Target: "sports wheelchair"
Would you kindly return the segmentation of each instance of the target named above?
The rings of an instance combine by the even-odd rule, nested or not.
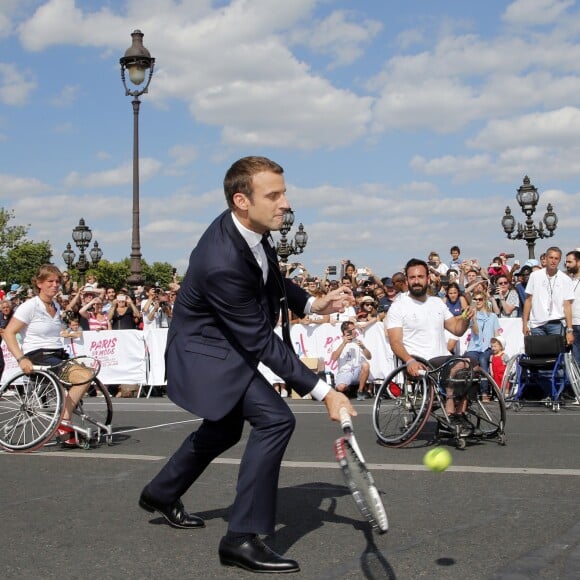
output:
[[[556,412],[568,403],[580,404],[580,369],[570,350],[566,345],[562,335],[529,335],[524,337],[524,353],[515,355],[508,361],[502,382],[501,389],[504,394],[507,406],[517,412],[521,409],[524,403],[544,405]]]
[[[106,387],[96,378],[101,365],[95,358],[83,356],[69,359],[54,366],[35,366],[31,374],[19,373],[0,387],[0,448],[10,452],[29,452],[39,449],[54,437],[59,426],[64,423],[72,428],[74,433],[74,443],[79,447],[85,449],[100,444],[103,439],[107,444],[112,444],[112,423],[113,410],[111,397]],[[75,377],[79,377],[79,366],[91,371],[92,378],[85,372],[81,373],[83,377],[82,385],[90,380],[90,385],[84,397],[78,404],[69,423],[63,421],[67,388],[81,383],[75,381]]]
[[[380,443],[388,447],[405,447],[417,438],[430,418],[436,422],[435,439],[453,438],[458,449],[465,449],[468,440],[494,439],[501,445],[506,445],[506,409],[503,397],[498,386],[489,374],[477,366],[472,359],[459,357],[448,358],[441,366],[434,368],[427,360],[416,357],[412,357],[426,366],[429,370],[417,377],[409,375],[405,365],[399,366],[385,380],[376,393],[373,410],[373,427]],[[455,397],[467,397],[468,403],[466,414],[470,427],[468,431],[453,423],[444,407],[447,397],[446,387],[453,387]],[[450,368],[460,362],[462,368],[451,377]],[[482,394],[482,389],[487,383],[487,393]]]

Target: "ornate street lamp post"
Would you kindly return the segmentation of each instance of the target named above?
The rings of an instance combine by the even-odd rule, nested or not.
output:
[[[534,250],[536,240],[552,237],[557,227],[558,219],[551,204],[547,204],[547,210],[542,220],[536,226],[532,218],[539,200],[539,194],[537,189],[530,181],[529,176],[524,176],[523,185],[517,190],[516,199],[526,217],[525,224],[517,223],[514,217],[512,216],[510,206],[506,207],[505,214],[501,221],[502,226],[508,238],[512,240],[516,240],[524,239],[528,247],[529,256],[530,260],[535,258]]]
[[[148,92],[148,88],[153,74],[155,58],[151,57],[150,53],[143,45],[143,34],[140,30],[135,30],[131,35],[133,44],[126,51],[124,55],[120,60],[121,70],[121,76],[126,96],[132,96],[133,116],[133,200],[132,213],[132,239],[130,261],[131,274],[127,281],[130,286],[135,287],[142,284],[143,278],[142,273],[140,235],[139,180],[139,143],[138,124],[140,103],[139,96]],[[150,70],[145,86],[139,90],[131,90],[126,84],[125,72],[128,71],[130,82],[138,88],[145,80],[147,70]]]
[[[295,235],[294,242],[287,240],[287,236],[294,222],[294,213],[290,208],[285,215],[282,228],[280,229],[281,237],[276,246],[276,252],[280,258],[282,266],[286,266],[290,255],[302,253],[307,244],[308,236],[302,223],[299,224],[298,231]]]
[[[102,258],[103,252],[99,247],[97,241],[94,242],[94,246],[89,253],[91,263],[89,263],[85,251],[89,245],[92,238],[92,231],[85,223],[84,219],[81,218],[78,225],[72,230],[72,238],[80,253],[77,264],[74,263],[75,257],[75,253],[71,246],[70,241],[67,245],[65,250],[62,254],[62,258],[69,269],[74,268],[79,272],[79,282],[82,287],[85,283],[85,275],[91,264],[96,267]]]

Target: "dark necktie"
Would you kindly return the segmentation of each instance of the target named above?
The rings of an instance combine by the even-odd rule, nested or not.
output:
[[[268,262],[269,273],[268,276],[273,276],[276,280],[281,290],[282,296],[280,299],[280,305],[282,316],[282,333],[283,341],[294,351],[290,334],[290,328],[288,307],[285,290],[284,281],[280,270],[276,252],[270,241],[271,235],[267,233],[263,235],[261,243],[265,252]]]

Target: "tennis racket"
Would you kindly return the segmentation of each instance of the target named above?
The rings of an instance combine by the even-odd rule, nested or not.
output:
[[[88,356],[78,356],[73,358],[67,359],[56,365],[48,367],[34,365],[35,370],[42,370],[49,368],[59,379],[65,386],[74,386],[90,382],[96,377],[100,370],[100,363],[96,358]]]
[[[388,530],[388,521],[386,512],[373,478],[366,466],[364,458],[355,438],[351,418],[346,408],[342,407],[340,411],[341,426],[345,435],[335,441],[335,454],[348,487],[357,507],[363,516],[371,525],[374,530],[382,534]]]

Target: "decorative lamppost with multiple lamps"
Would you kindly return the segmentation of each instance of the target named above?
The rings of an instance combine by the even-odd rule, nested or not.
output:
[[[523,185],[517,189],[516,199],[526,217],[525,224],[517,223],[514,217],[512,216],[510,206],[506,207],[505,214],[501,220],[501,224],[508,238],[512,240],[525,240],[528,247],[529,259],[535,259],[535,243],[537,239],[541,239],[552,237],[557,227],[558,219],[551,204],[547,204],[547,210],[542,219],[536,227],[532,218],[539,200],[539,194],[537,189],[530,181],[529,177],[525,176],[523,180]]]
[[[127,281],[130,286],[135,287],[141,285],[143,281],[141,260],[140,229],[139,184],[139,141],[138,124],[140,103],[139,96],[147,93],[154,70],[155,58],[151,57],[150,53],[143,45],[143,34],[140,30],[135,30],[131,35],[133,44],[126,51],[124,55],[120,60],[121,70],[121,76],[126,96],[132,96],[133,116],[133,200],[132,211],[132,239],[130,261],[131,274]],[[149,71],[145,87],[133,91],[126,84],[125,72],[128,71],[130,82],[137,87],[141,86],[145,80],[147,70]]]
[[[80,285],[84,287],[85,281],[85,275],[90,266],[97,266],[102,257],[103,253],[95,240],[93,248],[89,251],[90,263],[87,259],[85,251],[88,247],[92,238],[92,231],[85,223],[84,219],[81,218],[78,225],[72,230],[72,238],[80,253],[78,261],[75,265],[74,261],[76,256],[69,241],[65,250],[62,254],[62,258],[69,269],[74,268],[78,271]]]
[[[280,258],[281,262],[281,265],[286,266],[289,256],[302,253],[307,244],[308,236],[302,223],[300,223],[294,238],[294,242],[288,241],[287,236],[294,222],[294,213],[290,208],[285,215],[282,228],[280,229],[281,237],[276,246],[276,252]]]

